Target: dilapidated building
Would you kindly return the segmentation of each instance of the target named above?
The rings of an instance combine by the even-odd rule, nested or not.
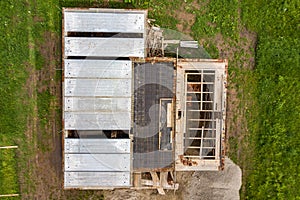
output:
[[[175,171],[214,171],[221,170],[223,166],[225,126],[227,60],[222,60],[191,58],[187,59],[177,55],[173,57],[165,57],[166,46],[171,44],[183,48],[198,48],[198,43],[194,41],[166,40],[161,30],[149,23],[146,10],[100,9],[76,9],[65,8],[63,12],[63,94],[63,151],[64,189],[106,189],[121,188],[144,189],[157,189],[162,195],[165,189],[177,189]]]

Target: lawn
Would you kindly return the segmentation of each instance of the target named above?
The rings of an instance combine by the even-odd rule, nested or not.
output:
[[[25,100],[29,97],[24,90],[24,84],[28,75],[29,55],[28,42],[27,17],[28,13],[23,11],[24,3],[9,1],[1,1],[0,4],[1,9],[0,44],[1,49],[0,70],[1,79],[0,84],[1,95],[0,100],[0,121],[0,145],[2,146],[19,145],[24,144],[25,139],[24,135],[24,131],[26,128],[27,115],[30,111],[30,106],[25,106],[28,102]],[[0,178],[1,182],[0,187],[0,194],[4,194],[19,193],[17,165],[18,159],[16,154],[18,150],[10,149],[5,150],[0,150]]]
[[[252,119],[252,141],[255,145],[255,157],[252,171],[247,182],[247,187],[246,196],[250,199],[256,198],[261,199],[300,199],[299,181],[300,177],[299,173],[300,169],[299,161],[300,159],[300,137],[299,133],[300,127],[300,110],[299,101],[300,97],[299,93],[300,89],[300,55],[299,20],[300,16],[299,5],[299,1],[266,2],[257,0],[255,1],[244,1],[242,6],[243,10],[243,21],[249,28],[257,32],[259,37],[258,44],[256,50],[256,68],[255,73],[258,78],[258,84],[256,90],[256,98],[259,117]]]

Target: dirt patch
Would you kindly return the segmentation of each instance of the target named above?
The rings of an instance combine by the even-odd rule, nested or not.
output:
[[[104,195],[105,199],[114,200],[124,200],[122,199],[131,200],[141,200],[139,199],[148,200],[175,200],[180,199],[182,198],[178,198],[178,195],[172,191],[167,191],[166,195],[164,196],[158,194],[156,190],[127,190],[119,189],[121,190],[105,191],[104,190]]]
[[[237,138],[240,134],[242,131],[242,121],[243,117],[241,117],[239,106],[240,101],[237,95],[238,95],[238,93],[235,88],[229,88],[227,91],[227,97],[228,97],[227,101],[226,120],[226,133],[227,131],[226,138],[226,152],[229,152],[231,149],[234,150],[233,147],[230,147],[229,142],[229,138],[234,137],[232,138]],[[236,153],[239,155],[239,152]]]
[[[196,17],[196,15],[195,14],[187,13],[184,9],[176,13],[176,17],[175,15],[174,17],[179,20],[179,23],[176,25],[179,32],[188,33],[192,32],[191,31],[191,28],[195,21]]]
[[[230,159],[226,158],[225,163],[226,167],[224,171],[214,172],[195,172],[191,177],[186,185],[186,199],[195,200],[204,200],[208,199],[213,200],[235,200],[239,199],[239,190],[241,186],[241,176],[242,178],[241,170],[238,166],[233,163]]]
[[[196,20],[196,14],[194,14],[194,11],[200,10],[201,8],[206,6],[209,2],[200,2],[196,0],[195,0],[190,3],[188,3],[185,1],[183,1],[181,6],[179,10],[177,10],[174,15],[172,16],[178,20],[178,24],[176,26],[179,32],[186,33],[184,34],[189,34],[193,31],[191,29]]]
[[[177,172],[176,177],[179,184],[179,190],[175,191],[166,191],[166,196],[159,195],[156,190],[145,190],[141,191],[131,190],[123,190],[105,191],[103,196],[107,199],[112,200],[141,200],[139,199],[148,200],[183,200],[187,199],[192,200],[203,200],[212,199],[219,200],[223,199],[234,200],[239,199],[239,190],[241,186],[241,171],[239,167],[233,163],[230,159],[226,158],[225,160],[226,168],[224,171],[216,172]]]
[[[198,1],[194,0],[193,2],[189,3],[183,1],[182,4],[179,9],[174,12],[171,12],[170,10],[169,14],[178,20],[178,24],[176,26],[178,31],[186,34],[190,34],[191,32],[191,28],[194,23],[196,19],[196,14],[193,14],[194,9],[195,10],[199,10],[202,6],[206,6],[205,5],[204,3],[198,3]]]
[[[226,42],[221,33],[217,33],[212,40],[213,40],[213,42],[216,46],[219,52],[219,57],[223,59],[228,59],[229,57],[229,59],[233,58],[234,52],[234,51],[230,45]]]
[[[37,178],[39,179],[37,186],[38,195],[39,199],[46,199],[51,196],[53,198],[60,199],[62,195],[61,191],[62,189],[62,163],[61,148],[60,121],[60,115],[57,111],[61,106],[60,102],[61,94],[61,84],[60,80],[56,80],[56,66],[60,61],[60,53],[59,37],[53,33],[45,32],[43,37],[44,39],[43,43],[38,45],[39,51],[44,59],[46,60],[45,65],[38,72],[38,77],[37,92],[41,93],[49,90],[50,95],[56,97],[50,100],[49,110],[49,114],[47,117],[47,122],[45,126],[38,126],[37,135],[37,141],[42,149],[38,149],[37,153],[38,157],[37,162],[38,162],[36,170],[38,174]]]
[[[38,16],[34,16],[33,19],[34,22],[43,22],[44,20],[44,19]]]
[[[245,55],[251,55],[242,57],[242,60],[244,60],[244,67],[248,69],[254,69],[255,65],[255,53],[257,42],[257,34],[248,30],[245,28],[243,28],[240,33],[241,40],[242,42],[240,43],[241,47],[245,53]]]
[[[208,4],[206,3],[208,2],[199,2],[198,0],[194,0],[191,4],[192,6],[195,10],[199,10],[200,8]]]
[[[58,55],[60,44],[58,47],[58,42],[57,44],[58,38],[54,33],[46,32],[43,37],[45,41],[42,42],[44,43],[39,44],[39,51],[44,59],[45,59],[45,64],[42,68],[42,69],[38,71],[38,87],[37,85],[38,92],[42,92],[48,89],[49,89],[51,94],[56,95],[57,93],[56,91],[57,89],[55,81],[56,71],[57,64],[59,63]]]
[[[216,34],[212,39],[213,42],[216,46],[219,52],[219,57],[225,59],[229,59],[230,62],[235,62],[235,65],[240,67],[240,69],[250,69],[250,70],[254,69],[255,63],[255,51],[257,39],[257,37],[255,33],[249,31],[245,28],[243,28],[240,32],[238,41],[234,41],[228,38],[224,38],[221,33]]]
[[[61,84],[60,80],[56,80],[56,65],[60,62],[59,37],[52,33],[46,32],[43,37],[45,41],[41,42],[37,42],[35,46],[45,60],[45,65],[41,67],[41,70],[37,70],[35,66],[28,66],[28,78],[26,82],[24,90],[31,99],[30,101],[34,104],[32,114],[27,119],[27,129],[25,133],[27,137],[28,149],[30,155],[19,155],[28,158],[27,164],[27,168],[21,168],[21,182],[21,193],[23,199],[48,199],[52,197],[51,199],[62,199],[63,192],[62,189],[62,175],[61,164],[62,160],[61,155],[61,136],[59,132],[60,128],[60,115],[56,109],[61,107],[60,103],[61,91]],[[48,90],[55,98],[51,99],[49,107],[49,114],[46,118],[47,123],[42,125],[38,116],[38,110],[37,99],[38,94]]]
[[[24,90],[26,90],[27,95],[31,98],[36,98],[34,97],[35,93],[35,87],[34,87],[36,83],[37,79],[36,81],[36,73],[33,67],[28,63],[24,64],[27,66],[26,70],[28,74],[28,77],[25,84]]]

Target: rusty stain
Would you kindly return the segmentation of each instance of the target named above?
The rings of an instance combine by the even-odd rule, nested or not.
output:
[[[221,166],[220,167],[223,172],[225,165],[225,158],[223,156],[221,159]]]
[[[217,63],[215,62],[220,63],[225,63],[223,62],[227,63],[227,60],[225,59],[205,59],[189,58],[182,58],[178,59],[178,62],[210,62]]]
[[[197,162],[190,159],[191,158],[186,158],[182,155],[179,156],[179,157],[182,164],[188,166],[196,166],[199,164]]]
[[[175,63],[176,59],[175,58],[163,57],[150,57],[142,58],[130,57],[130,59],[134,62],[142,62],[140,63],[149,62],[153,63],[160,62],[171,62]]]
[[[165,172],[174,171],[174,167],[172,165],[172,167],[156,168],[144,168],[134,169],[133,171],[134,173],[139,172],[144,172],[142,173],[147,172]]]

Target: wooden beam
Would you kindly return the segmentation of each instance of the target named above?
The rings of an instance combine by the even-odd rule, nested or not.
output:
[[[0,195],[0,199],[2,197],[16,197],[20,195],[18,194],[6,194],[4,195]]]
[[[133,180],[134,178],[133,183],[134,187],[141,187],[142,182],[141,181],[141,173],[139,172],[137,172],[133,174]]]
[[[141,179],[141,184],[144,186],[153,186],[154,185],[152,180]]]
[[[164,40],[164,43],[167,44],[179,44],[180,42],[180,40]]]
[[[0,147],[0,149],[11,149],[18,148],[18,146],[2,146],[4,147]]]
[[[168,172],[160,172],[160,184],[163,188],[168,187],[167,176],[168,178]]]
[[[164,190],[160,184],[160,182],[159,178],[157,174],[157,172],[150,172],[150,173],[152,177],[153,182],[153,186],[157,186],[157,190],[159,194],[164,195],[165,195],[165,194]]]

